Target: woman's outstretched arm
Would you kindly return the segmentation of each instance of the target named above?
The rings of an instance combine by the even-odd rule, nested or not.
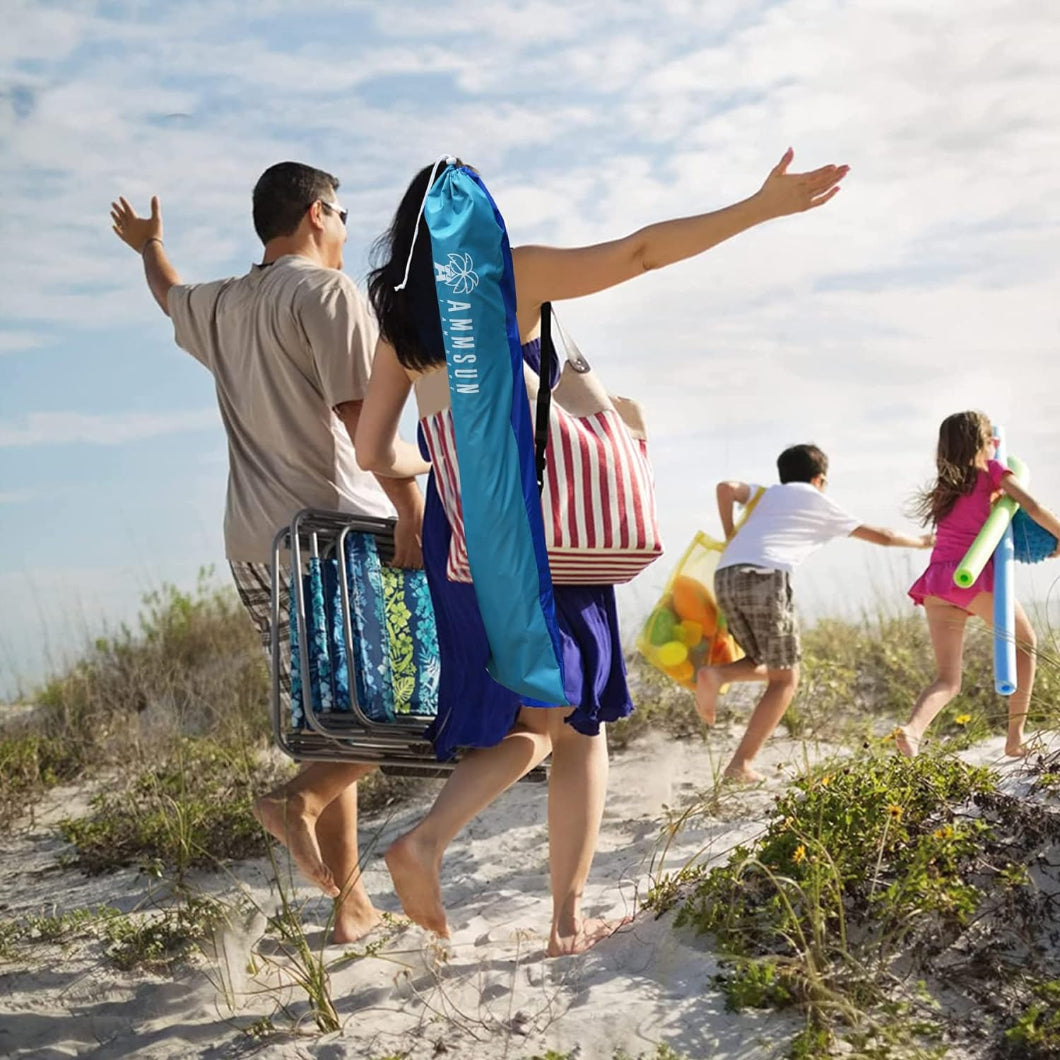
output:
[[[757,193],[742,201],[713,212],[653,224],[618,240],[585,247],[565,249],[531,245],[514,248],[513,255],[521,326],[535,324],[542,302],[580,297],[609,288],[643,273],[698,255],[735,235],[766,220],[819,207],[834,197],[849,167],[829,165],[807,173],[787,173],[794,152],[789,148]]]

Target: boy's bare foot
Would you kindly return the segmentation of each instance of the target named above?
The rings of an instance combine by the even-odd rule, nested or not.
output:
[[[286,847],[293,861],[308,880],[318,886],[328,897],[339,897],[340,891],[330,870],[323,862],[315,831],[315,819],[301,810],[298,798],[278,798],[264,794],[253,801],[252,810],[254,817],[267,832]]]
[[[602,940],[611,936],[622,927],[631,922],[633,918],[629,916],[617,920],[591,919],[580,919],[573,931],[561,933],[557,926],[553,925],[546,953],[548,957],[568,956],[583,953]]]
[[[917,755],[919,749],[920,737],[916,735],[909,729],[905,726],[899,726],[894,731],[895,746],[899,753],[905,757],[912,759]]]
[[[385,860],[394,884],[395,891],[407,916],[417,924],[445,938],[449,937],[448,924],[440,893],[439,864],[431,852],[418,844],[410,832],[397,839],[386,851]]]
[[[753,784],[763,782],[766,777],[746,765],[730,765],[723,771],[723,778],[745,784]]]
[[[697,671],[695,699],[697,713],[706,725],[711,726],[716,722],[716,702],[722,682],[716,668],[709,666],[703,666]]]
[[[369,933],[382,922],[382,914],[370,904],[366,907],[359,906],[355,909],[337,909],[333,925],[331,940],[333,944],[346,944],[358,941]]]

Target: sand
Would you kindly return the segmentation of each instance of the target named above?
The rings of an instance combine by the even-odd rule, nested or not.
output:
[[[273,936],[262,938],[278,897],[268,860],[234,864],[228,871],[196,874],[188,881],[192,889],[242,902],[245,911],[196,957],[164,974],[118,971],[95,939],[37,945],[31,962],[0,964],[0,1055],[41,1058],[87,1055],[98,1057],[408,1057],[414,1060],[441,1055],[520,1060],[553,1051],[609,1060],[616,1049],[653,1056],[660,1042],[691,1058],[769,1058],[782,1056],[797,1023],[774,1013],[729,1013],[712,979],[719,966],[707,940],[673,926],[673,912],[657,919],[640,906],[654,878],[695,858],[719,859],[763,829],[773,798],[808,764],[841,750],[775,736],[759,762],[769,780],[756,789],[715,788],[713,779],[740,735],[735,729],[715,731],[709,743],[650,736],[614,757],[603,831],[586,895],[586,911],[594,915],[635,917],[630,925],[582,957],[548,960],[544,955],[550,916],[545,822],[546,792],[540,785],[518,785],[482,814],[453,843],[444,865],[443,890],[453,937],[445,944],[397,919],[367,939],[379,947],[374,955],[358,956],[353,947],[326,947],[328,960],[355,955],[331,973],[331,991],[342,1028],[330,1034],[306,1033],[251,1040],[241,1030],[266,1015],[280,1028],[306,1015],[305,995],[291,984],[292,963]],[[172,904],[171,882],[149,878],[131,869],[91,878],[61,864],[70,849],[55,835],[54,820],[84,811],[89,792],[83,788],[52,791],[30,827],[1,841],[0,919],[108,905],[145,912]],[[380,908],[399,914],[381,856],[386,844],[424,811],[431,790],[389,816],[365,819],[361,831],[368,890]],[[313,947],[320,949],[329,903],[300,885],[305,930]],[[999,737],[977,746],[966,757],[1012,772],[1020,767],[1002,762]],[[711,813],[692,816],[669,845],[667,821],[705,799]]]

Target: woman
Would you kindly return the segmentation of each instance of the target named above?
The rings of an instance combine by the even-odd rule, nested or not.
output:
[[[421,926],[448,935],[438,876],[445,848],[458,831],[498,795],[551,753],[549,793],[549,850],[553,913],[548,952],[552,956],[582,952],[619,925],[582,917],[580,907],[602,817],[608,770],[606,739],[600,725],[631,713],[612,587],[606,586],[555,586],[554,596],[563,645],[565,692],[575,709],[521,705],[516,695],[493,682],[485,671],[488,649],[472,586],[446,580],[446,562],[451,531],[431,473],[423,525],[423,555],[438,623],[441,674],[439,718],[430,734],[439,757],[449,757],[458,746],[468,748],[426,817],[390,847],[385,857],[405,912]],[[846,166],[827,166],[807,174],[787,173],[794,152],[789,149],[755,195],[720,211],[654,224],[622,239],[574,250],[529,245],[512,249],[518,324],[525,360],[537,367],[541,305],[546,302],[585,296],[697,254],[765,220],[821,206],[836,194]],[[369,294],[382,331],[356,435],[357,459],[364,469],[403,477],[421,472],[423,465],[403,452],[397,442],[398,421],[411,388],[415,387],[423,418],[424,393],[441,384],[435,373],[445,373],[429,235],[420,212],[434,167],[428,165],[411,181],[390,228],[376,246],[380,264],[370,275]]]

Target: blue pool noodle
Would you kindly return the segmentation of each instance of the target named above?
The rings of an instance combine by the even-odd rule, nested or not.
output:
[[[994,638],[994,675],[996,693],[1010,697],[1017,689],[1015,630],[1014,551],[1014,538],[1010,521],[994,553],[994,587],[993,610]],[[996,459],[1005,464],[1007,456],[1003,428],[997,426],[994,432],[998,440]]]

